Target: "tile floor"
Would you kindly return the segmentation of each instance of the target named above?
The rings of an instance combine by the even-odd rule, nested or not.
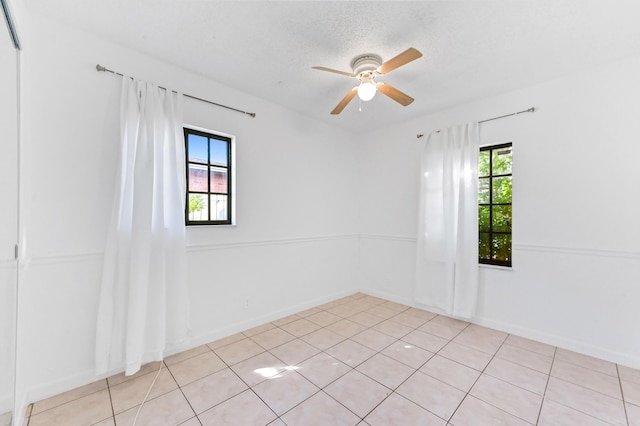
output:
[[[146,365],[133,377],[118,375],[33,404],[30,408],[29,426],[51,425],[131,425],[141,401],[159,370],[158,378],[138,418],[137,425],[267,425],[271,426],[316,425],[427,425],[554,425],[640,425],[640,371],[504,333],[358,293],[169,357],[163,362]]]

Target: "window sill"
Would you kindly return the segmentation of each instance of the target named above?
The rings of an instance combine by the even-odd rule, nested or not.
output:
[[[486,264],[479,264],[479,267],[485,269],[483,268],[489,269],[503,271],[513,271],[514,267],[512,265],[511,267],[505,266],[496,265]]]

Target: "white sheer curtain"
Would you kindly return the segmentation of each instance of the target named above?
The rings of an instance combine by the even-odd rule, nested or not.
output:
[[[183,343],[188,337],[188,297],[186,285],[186,262],[184,212],[185,194],[185,161],[182,110],[182,96],[145,82],[123,77],[121,99],[121,161],[105,255],[97,324],[96,349],[96,369],[99,374],[124,366],[126,375],[134,374],[144,362],[161,360],[167,345]]]
[[[476,311],[478,276],[478,190],[479,124],[474,122],[429,134],[422,156],[416,274],[415,300],[423,304],[439,308],[450,315],[466,318],[474,317]]]

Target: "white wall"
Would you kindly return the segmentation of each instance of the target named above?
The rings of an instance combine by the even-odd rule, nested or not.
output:
[[[426,138],[417,140],[415,135],[473,120],[480,120],[536,106],[537,112],[485,123],[481,130],[483,143],[513,141],[514,168],[513,189],[513,269],[507,271],[494,268],[480,268],[479,310],[475,321],[499,329],[640,368],[640,285],[640,175],[637,171],[640,154],[640,121],[638,117],[640,58],[632,58],[513,92],[450,109],[421,119],[367,135],[363,139],[360,192],[361,247],[360,251],[361,287],[379,295],[411,303],[414,281],[419,163],[420,153]]]
[[[357,283],[357,203],[352,197],[357,185],[357,147],[352,135],[172,66],[28,13],[24,44],[24,123],[23,148],[29,160],[24,172],[27,197],[25,201],[26,265],[21,282],[20,329],[20,368],[26,397],[31,401],[95,380],[93,369],[95,320],[101,271],[101,259],[114,189],[118,148],[120,77],[95,71],[96,63],[190,94],[258,113],[254,118],[192,100],[185,100],[185,123],[235,135],[237,144],[237,227],[200,227],[188,229],[189,290],[191,297],[192,347],[355,291]],[[249,299],[249,308],[243,309],[243,300]]]
[[[17,54],[3,23],[0,27],[0,94],[0,178],[0,343],[0,402],[0,414],[11,411],[13,404],[13,386],[15,327],[16,263],[14,259],[14,246],[17,241],[17,163],[17,151],[18,147],[17,132],[18,128],[17,77]]]

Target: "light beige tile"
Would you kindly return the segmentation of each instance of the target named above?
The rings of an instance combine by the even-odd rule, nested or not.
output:
[[[149,373],[150,372],[159,370],[160,365],[160,361],[148,363],[142,366],[139,371],[132,375],[126,376],[124,372],[112,376],[107,379],[109,386],[113,386],[123,382]]]
[[[192,418],[195,414],[180,390],[178,389],[169,393],[148,401],[143,406],[137,419],[136,426],[176,425],[178,425]],[[118,426],[132,425],[139,408],[135,407],[117,415],[115,419]]]
[[[373,305],[380,305],[386,302],[386,300],[384,299],[369,295],[365,294],[362,298],[362,300],[366,301],[372,304]]]
[[[167,367],[169,368],[179,386],[183,386],[191,382],[226,368],[226,366],[218,356],[212,352],[207,352],[200,355],[193,357]]]
[[[549,399],[597,418],[611,424],[623,426],[626,424],[626,420],[622,401],[574,384],[559,379],[551,375],[545,395],[545,399]]]
[[[414,316],[421,319],[425,321],[429,321],[437,316],[438,315],[434,313],[429,311],[417,308],[412,307],[405,311],[405,312],[410,315]]]
[[[287,332],[294,336],[299,337],[308,334],[321,328],[320,325],[303,318],[292,322],[281,326],[282,329]]]
[[[29,425],[34,426],[48,426],[89,425],[107,419],[112,416],[111,404],[108,389],[98,391],[54,407],[50,409],[31,416],[29,419]]]
[[[471,324],[453,339],[453,341],[483,352],[491,354],[495,354],[498,350],[506,338],[508,334],[473,324]]]
[[[106,419],[92,425],[90,426],[115,426],[115,421],[114,417],[110,417]],[[6,425],[9,426],[11,425]]]
[[[438,354],[452,360],[468,366],[477,370],[482,371],[488,364],[492,357],[490,354],[456,343],[452,341],[439,351]]]
[[[294,339],[296,337],[280,328],[275,328],[256,335],[250,338],[264,348],[268,350],[281,345]]]
[[[392,320],[413,328],[417,328],[423,325],[428,320],[411,314],[407,311],[402,312],[391,318]]]
[[[470,394],[483,401],[505,411],[530,423],[536,423],[542,401],[542,397],[526,390],[490,376],[483,374],[478,380],[471,390]]]
[[[227,368],[223,370],[195,381],[187,385],[182,387],[182,391],[196,414],[199,414],[232,397],[246,390],[248,387],[231,369]]]
[[[194,416],[194,417],[180,424],[179,426],[201,426],[201,424],[197,417]]]
[[[354,309],[346,304],[342,304],[331,308],[326,311],[328,312],[338,316],[345,318],[350,316],[354,314]]]
[[[409,310],[409,306],[402,304],[390,301],[385,301],[384,303],[377,305],[379,306],[394,310],[394,311],[398,312],[402,312],[407,310],[408,308]]]
[[[251,337],[264,332],[275,328],[276,326],[272,323],[267,323],[252,328],[244,331],[241,333],[248,337]]]
[[[448,340],[452,339],[461,332],[459,329],[436,323],[429,321],[417,329],[420,331],[428,333]]]
[[[464,397],[465,393],[449,385],[419,371],[418,371],[404,382],[396,391],[399,394],[444,419],[448,420],[454,412]]]
[[[276,415],[249,389],[239,394],[199,415],[198,417],[203,426],[238,425],[264,425],[275,419]]]
[[[321,350],[325,350],[346,339],[345,337],[331,331],[327,329],[321,329],[302,337],[302,341],[303,340]]]
[[[457,329],[461,331],[465,329],[465,328],[469,326],[468,322],[457,319],[442,315],[438,315],[429,322]]]
[[[169,366],[201,354],[212,351],[207,345],[202,345],[167,357],[164,361],[165,365]]]
[[[215,349],[215,353],[228,365],[233,365],[261,353],[265,351],[264,348],[259,345],[249,338],[244,339],[219,348]]]
[[[402,340],[415,345],[424,349],[431,352],[437,352],[445,346],[450,341],[418,330],[413,331],[402,338]]]
[[[322,310],[316,307],[312,307],[314,308],[307,309],[303,311],[295,313],[297,315],[304,318],[315,314],[321,312],[322,312]]]
[[[44,411],[77,399],[107,388],[107,381],[103,379],[89,384],[40,401],[33,404],[31,415],[34,415]]]
[[[376,351],[380,351],[395,342],[397,339],[388,335],[372,329],[368,329],[351,337],[351,341],[352,340],[370,348]]]
[[[464,399],[448,424],[451,426],[492,426],[496,425],[511,426],[527,426],[531,425],[523,420],[478,399],[469,395]]]
[[[178,388],[177,384],[173,377],[167,368],[163,368],[159,373],[153,372],[147,374],[111,387],[110,392],[113,410],[116,415],[140,404],[151,387],[148,399],[152,399]],[[151,388],[154,378],[156,381]]]
[[[420,371],[454,387],[464,392],[468,392],[480,375],[480,372],[464,365],[440,356],[436,354],[420,368]]]
[[[616,364],[596,358],[559,348],[558,347],[555,358],[556,360],[563,361],[577,365],[597,371],[611,376],[617,378],[618,374]]]
[[[301,318],[300,316],[296,314],[292,314],[292,315],[287,316],[271,322],[273,323],[273,324],[279,327],[299,319]]]
[[[384,319],[388,319],[398,314],[398,312],[392,309],[387,308],[383,306],[373,306],[373,307],[364,312],[380,317]]]
[[[253,386],[271,377],[281,373],[287,369],[287,365],[272,354],[268,352],[264,352],[253,357],[235,364],[230,368],[249,386]]]
[[[246,339],[245,335],[241,333],[237,333],[214,341],[207,344],[208,347],[213,350],[220,348],[239,341]]]
[[[271,350],[270,352],[289,366],[294,366],[307,359],[317,354],[319,350],[311,345],[300,339],[296,339],[287,343],[286,343]]]
[[[386,348],[380,353],[382,353],[415,369],[419,368],[433,356],[433,353],[406,342],[399,340]]]
[[[414,330],[413,328],[399,323],[392,320],[386,320],[372,327],[375,330],[379,331],[383,333],[391,336],[397,339],[399,339],[403,337]]]
[[[640,406],[640,384],[628,381],[622,380],[621,384],[624,397],[624,401],[635,405]]]
[[[395,389],[416,370],[382,354],[376,354],[360,365],[355,369],[391,389]]]
[[[620,379],[626,381],[635,383],[640,384],[640,370],[620,365],[618,365],[618,370]]]
[[[359,372],[352,370],[326,387],[324,391],[331,396],[340,402],[361,418],[365,416],[391,393],[391,390]]]
[[[555,353],[556,347],[521,337],[513,335],[509,335],[506,340],[505,344],[518,347],[544,356],[553,357]]]
[[[535,370],[545,374],[549,374],[553,360],[553,358],[547,357],[515,346],[503,345],[496,354],[496,357],[507,360],[512,362]]]
[[[319,354],[301,363],[296,371],[320,388],[323,388],[348,372],[352,368],[339,360],[325,353],[319,353]]]
[[[356,425],[360,419],[354,414],[342,405],[322,391],[312,396],[282,416],[282,420],[289,426],[323,426],[327,425],[338,426],[347,426]]]
[[[548,375],[540,372],[500,358],[495,357],[489,364],[484,373],[540,395],[543,395],[548,381]]]
[[[615,398],[622,399],[620,387],[620,383],[618,379],[591,369],[585,368],[578,365],[565,362],[557,359],[553,364],[551,375],[563,380],[607,395]]]
[[[320,326],[325,327],[338,321],[342,320],[342,317],[333,314],[325,311],[321,311],[306,318],[310,321],[314,322]]]
[[[320,389],[295,371],[290,370],[278,375],[259,384],[252,388],[256,393],[276,414],[281,415],[320,390]]]
[[[632,405],[634,404],[625,403],[626,411],[628,418],[629,426],[640,426],[640,406]]]
[[[358,343],[351,340],[346,340],[326,350],[325,352],[352,367],[355,367],[363,362],[375,354],[375,351]]]
[[[360,312],[349,317],[349,320],[356,322],[366,327],[371,327],[385,320],[384,318],[365,312]]]
[[[543,403],[538,424],[540,426],[608,426],[609,424],[581,412],[565,406],[548,399],[545,399]]]
[[[395,393],[393,393],[379,405],[364,419],[370,426],[388,426],[392,425],[413,426],[444,426],[447,422],[409,400]]]
[[[347,338],[359,333],[366,329],[366,327],[362,325],[347,319],[343,319],[339,321],[331,324],[326,327],[327,329]]]

